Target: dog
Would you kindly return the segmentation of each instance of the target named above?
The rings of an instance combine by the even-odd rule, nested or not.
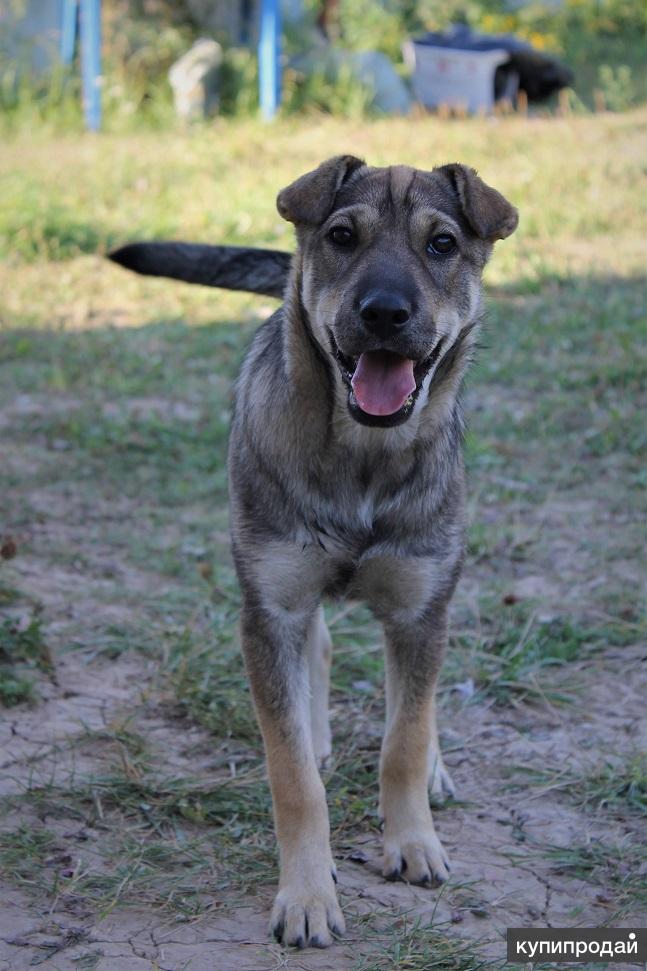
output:
[[[275,295],[285,288],[284,305],[257,330],[237,381],[229,451],[232,549],[242,594],[242,646],[266,754],[280,860],[280,880],[269,927],[285,945],[324,947],[346,932],[337,894],[324,786],[319,770],[332,754],[328,706],[331,641],[321,608],[322,598],[344,596],[365,601],[385,630],[386,724],[380,758],[378,811],[383,819],[383,876],[429,887],[449,878],[449,861],[434,829],[428,794],[454,791],[439,750],[434,692],[447,640],[447,611],[462,565],[465,541],[465,490],[460,393],[482,315],[481,276],[495,241],[509,237],[519,222],[516,209],[466,165],[447,164],[426,172],[405,166],[375,168],[348,154],[329,159],[278,193],[278,213],[296,226],[297,254],[184,244],[134,244],[113,255],[119,263],[144,272]]]

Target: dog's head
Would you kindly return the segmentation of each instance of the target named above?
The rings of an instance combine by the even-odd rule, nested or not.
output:
[[[389,427],[406,421],[426,396],[435,369],[479,312],[481,274],[495,240],[509,236],[517,226],[517,211],[500,193],[486,185],[473,169],[455,163],[424,172],[404,166],[372,168],[353,156],[338,156],[327,161],[280,192],[277,201],[279,214],[296,225],[301,260],[301,299],[317,343],[334,361],[335,371],[346,388],[349,412],[361,424]]]

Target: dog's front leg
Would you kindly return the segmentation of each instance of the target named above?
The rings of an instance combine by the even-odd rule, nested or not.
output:
[[[280,860],[280,883],[271,918],[271,930],[277,939],[288,945],[326,947],[332,943],[332,934],[342,935],[345,928],[334,885],[335,871],[329,843],[329,823],[324,787],[317,768],[311,733],[308,669],[306,643],[314,617],[306,613],[267,609],[248,605],[244,610],[242,619],[243,647],[257,714],[265,745]]]
[[[449,867],[447,857],[435,832],[428,800],[429,752],[434,746],[435,714],[435,688],[446,641],[446,609],[438,608],[409,623],[386,621],[386,638],[387,721],[380,762],[380,806],[384,821],[384,875],[391,880],[402,876],[412,883],[426,885],[447,880]]]

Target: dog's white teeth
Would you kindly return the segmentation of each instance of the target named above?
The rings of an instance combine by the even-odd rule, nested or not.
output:
[[[406,400],[405,401],[404,406],[406,407],[410,407],[413,403],[413,394],[410,394]]]

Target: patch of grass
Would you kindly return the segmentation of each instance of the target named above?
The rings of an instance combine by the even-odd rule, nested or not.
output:
[[[572,696],[572,689],[566,682],[556,687],[548,669],[565,667],[570,662],[584,659],[604,647],[605,639],[602,630],[585,627],[565,618],[542,622],[524,606],[505,606],[492,602],[484,604],[480,619],[480,629],[453,634],[453,643],[443,676],[443,683],[449,685],[471,678],[474,688],[473,701],[481,701],[488,697],[501,705],[549,699],[552,703],[568,701]]]
[[[143,629],[138,625],[127,626],[110,624],[102,628],[100,632],[93,636],[88,632],[84,632],[83,639],[71,641],[65,650],[77,650],[84,654],[85,663],[89,663],[98,658],[109,660],[114,660],[131,651],[137,651],[149,656],[159,654],[159,633],[149,627]]]
[[[567,846],[545,846],[540,848],[539,854],[547,859],[556,873],[574,876],[605,888],[610,892],[617,907],[633,911],[642,909],[647,903],[647,848],[644,843],[628,837],[621,842],[613,844],[598,840]]]
[[[365,939],[370,945],[354,965],[352,971],[391,971],[396,968],[402,971],[492,971],[503,966],[503,962],[486,959],[479,955],[478,946],[483,943],[462,940],[451,934],[445,926],[437,925],[425,923],[421,919],[402,916],[395,919],[389,915],[388,928],[379,929],[379,916],[370,918]]]
[[[647,754],[643,752],[630,757],[619,766],[609,762],[605,763],[597,769],[585,774],[582,780],[575,780],[568,786],[569,794],[573,796],[577,802],[596,810],[602,810],[623,816],[627,812],[636,813],[647,817]]]
[[[21,824],[14,830],[0,830],[0,860],[4,872],[10,875],[16,882],[29,886],[34,885],[47,859],[53,851],[56,844],[56,835],[45,827]]]
[[[161,325],[124,342],[113,332],[90,334],[72,340],[69,335],[12,335],[0,342],[5,357],[0,372],[11,372],[13,393],[24,393],[34,397],[33,409],[16,417],[12,430],[15,441],[37,443],[60,456],[50,473],[63,481],[70,475],[69,464],[83,454],[84,469],[83,480],[102,478],[104,492],[108,487],[134,497],[144,495],[167,504],[223,497],[226,487],[226,446],[231,398],[231,383],[241,352],[241,328],[225,332],[218,329]],[[84,402],[73,398],[83,388]],[[173,397],[167,396],[170,387],[177,389]],[[177,374],[182,374],[180,395]]]
[[[161,839],[154,833],[143,834],[133,827],[127,827],[117,839],[114,832],[105,834],[106,826],[101,826],[103,845],[101,851],[85,837],[81,842],[71,846],[69,840],[63,840],[40,824],[21,824],[18,829],[0,833],[0,858],[4,873],[27,891],[50,899],[52,911],[82,908],[100,917],[105,916],[118,904],[142,904],[171,909],[179,919],[193,917],[211,906],[214,893],[223,887],[217,860],[204,838],[188,838],[178,825],[175,835],[165,833]]]
[[[152,417],[133,418],[125,414],[107,418],[100,409],[89,409],[72,416],[54,416],[24,422],[22,434],[26,436],[38,431],[44,435],[47,446],[56,450],[73,450],[84,455],[88,462],[94,464],[95,474],[102,468],[107,483],[121,483],[123,492],[130,496],[142,489],[153,489],[159,501],[171,504],[180,501],[188,494],[223,494],[225,487],[224,454],[229,416],[215,409],[196,423]]]
[[[378,789],[378,773],[380,740],[376,737],[361,745],[358,740],[340,739],[336,735],[334,743],[341,745],[336,754],[334,771],[326,774],[325,781],[331,828],[331,839],[334,848],[341,850],[349,844],[359,829],[365,833],[370,830],[379,838],[379,823],[377,815]]]
[[[249,893],[254,887],[276,880],[274,841],[270,823],[270,799],[263,773],[255,767],[233,779],[221,778],[209,782],[176,776],[165,778],[148,771],[148,754],[139,738],[126,730],[86,735],[83,740],[107,741],[115,745],[114,770],[73,783],[63,789],[55,786],[32,787],[22,796],[5,799],[5,805],[21,811],[28,819],[35,813],[39,820],[75,820],[81,825],[82,843],[70,850],[70,839],[61,840],[41,823],[25,824],[1,835],[0,856],[6,875],[65,906],[82,901],[98,913],[106,913],[119,903],[140,905],[142,901],[189,916],[211,906],[224,904],[223,893]],[[83,835],[89,831],[99,833],[99,837]],[[93,841],[100,837],[101,848]]]
[[[562,792],[579,808],[584,808],[621,818],[634,815],[647,817],[647,754],[640,752],[608,760],[591,769],[576,771],[562,767],[536,769],[530,766],[518,766],[511,770],[513,788],[525,788],[529,783],[540,788],[542,792]],[[522,778],[515,782],[514,777],[519,772]]]
[[[331,674],[331,691],[341,697],[346,697],[350,694],[372,696],[381,694],[383,682],[383,635],[380,627],[367,608],[353,604],[343,605],[335,604],[330,606],[327,612],[327,622],[335,646]]]
[[[38,695],[32,679],[26,676],[28,670],[36,668],[49,673],[53,670],[52,657],[43,635],[41,618],[36,611],[26,623],[12,617],[0,618],[0,703],[9,707],[25,702],[33,702]]]
[[[247,686],[243,660],[238,645],[228,646],[221,641],[196,642],[187,630],[176,639],[170,651],[167,674],[182,711],[220,737],[233,737],[238,741],[258,742],[258,731]],[[227,639],[233,636],[233,629],[227,628]]]
[[[33,681],[27,678],[19,676],[12,670],[8,669],[4,666],[0,666],[0,703],[7,707],[12,707],[24,703],[33,703],[37,697],[37,693]]]
[[[168,635],[168,645],[164,669],[167,682],[179,704],[181,712],[203,725],[220,738],[232,738],[241,743],[259,745],[259,733],[253,709],[238,637],[239,595],[232,568],[220,567],[215,574],[209,571],[210,602],[202,603],[202,609],[193,617],[188,625]]]
[[[28,198],[23,201],[38,216],[27,225],[23,218],[14,224],[9,221],[4,224],[3,233],[0,237],[0,255],[9,252],[13,255],[29,261],[38,260],[63,261],[83,253],[95,253],[102,241],[97,226],[79,221],[74,211],[60,206],[54,201],[48,201],[44,206],[41,196],[38,203]],[[110,246],[110,239],[104,241]]]
[[[0,659],[4,661],[24,662],[45,669],[51,668],[52,662],[51,656],[44,639],[42,628],[42,619],[38,614],[34,614],[26,625],[12,619],[4,619],[0,625]]]

